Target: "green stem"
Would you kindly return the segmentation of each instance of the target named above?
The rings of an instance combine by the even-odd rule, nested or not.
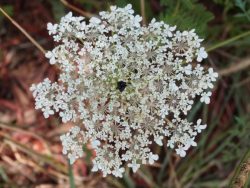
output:
[[[242,33],[236,36],[226,40],[218,43],[206,49],[207,52],[214,50],[221,47],[229,44],[239,39],[247,36],[250,35],[250,31],[249,31]]]
[[[69,178],[70,184],[70,188],[76,188],[74,180],[74,175],[72,170],[72,166],[69,161],[68,159],[69,173]]]
[[[172,15],[172,17],[175,17],[177,14],[180,6],[180,2],[181,1],[177,0],[177,4],[174,11]]]

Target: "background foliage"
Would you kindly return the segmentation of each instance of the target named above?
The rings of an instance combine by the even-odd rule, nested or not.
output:
[[[102,178],[102,174],[90,173],[92,152],[88,145],[83,147],[87,155],[73,166],[69,166],[66,159],[62,157],[59,135],[67,130],[71,125],[61,126],[56,118],[44,119],[40,112],[34,110],[33,101],[29,89],[31,83],[38,82],[45,78],[56,79],[58,71],[55,67],[50,66],[44,57],[24,35],[0,13],[0,187],[122,187],[140,187],[195,188],[250,187],[250,180],[249,176],[250,166],[250,102],[249,98],[250,90],[250,59],[249,55],[250,49],[250,0],[145,0],[145,20],[149,21],[154,17],[176,26],[182,30],[195,29],[200,36],[204,37],[204,44],[209,52],[209,58],[204,62],[204,66],[211,66],[221,74],[213,93],[211,105],[204,105],[198,102],[189,114],[188,119],[193,122],[200,116],[208,124],[208,128],[201,134],[197,147],[189,151],[187,157],[181,159],[165,147],[153,146],[155,151],[161,158],[155,166],[143,166],[138,173],[134,174],[127,170],[124,178],[116,179],[112,177]],[[46,49],[52,49],[54,45],[46,30],[46,22],[58,22],[66,12],[73,11],[76,16],[80,14],[65,5],[66,2],[86,13],[96,14],[102,10],[106,10],[113,4],[121,6],[131,3],[138,14],[141,13],[141,0],[70,0],[66,1],[58,0],[35,0],[31,1],[25,0],[0,0],[0,6]]]

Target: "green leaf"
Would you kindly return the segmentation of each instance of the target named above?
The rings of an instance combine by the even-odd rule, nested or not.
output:
[[[2,8],[9,16],[13,16],[13,6],[11,5],[4,5],[6,6],[2,6]],[[0,12],[0,23],[4,17]]]
[[[11,16],[13,15],[13,6],[11,5],[7,5],[3,6],[3,8],[8,15]]]
[[[2,167],[0,167],[0,175],[3,181],[4,180],[6,182],[10,181],[9,180],[7,175]]]
[[[238,17],[245,17],[245,14],[241,13],[237,13],[239,14],[236,14],[233,16]]]
[[[225,11],[226,12],[227,12],[233,8],[235,7],[235,0],[213,0],[213,2],[217,4],[222,6]]]
[[[206,36],[207,34],[207,28],[208,22],[212,20],[215,16],[210,12],[200,3],[199,3],[195,0],[178,0],[174,1],[170,0],[162,0],[161,3],[166,7],[166,11],[161,15],[161,19],[171,25],[175,25],[181,30],[188,30],[195,29],[197,33],[201,36]]]
[[[59,22],[62,16],[63,17],[65,14],[65,8],[63,4],[57,1],[50,1],[50,3],[51,3],[54,16],[56,22]]]
[[[236,0],[235,3],[236,6],[238,7],[243,11],[247,10],[246,9],[246,1],[240,0]]]

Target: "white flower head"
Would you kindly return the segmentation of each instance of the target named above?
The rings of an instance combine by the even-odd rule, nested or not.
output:
[[[52,34],[56,34],[57,30],[57,24],[52,25],[54,24],[50,23],[48,23],[47,26],[47,31],[48,29],[50,36]]]
[[[112,173],[114,176],[122,178],[123,176],[123,172],[124,174],[125,170],[122,166],[122,168],[118,168],[114,170],[113,171]]]
[[[68,133],[65,134],[60,136],[61,142],[62,140],[63,150],[63,154],[68,155],[70,162],[72,165],[78,157],[79,158],[83,156],[82,144],[82,140],[83,134],[78,126],[75,126],[71,128]]]
[[[132,168],[132,169],[134,173],[139,169],[140,165],[141,164],[138,164],[134,161],[131,162],[133,163],[128,163],[128,167]]]
[[[91,142],[92,148],[99,148],[97,147],[101,145],[99,144],[101,144],[99,140],[94,140]]]
[[[201,96],[200,101],[206,103],[204,104],[209,104],[210,102],[210,97],[212,94],[210,91],[208,92],[202,93]]]
[[[184,147],[180,146],[176,149],[175,149],[177,154],[181,157],[185,157],[186,156],[186,152]]]
[[[200,133],[202,133],[200,132],[208,126],[206,124],[202,125],[201,122],[203,120],[199,119],[198,118],[197,123],[194,127],[197,132]]]
[[[149,164],[151,164],[152,165],[155,161],[159,159],[159,156],[155,154],[154,155],[151,151],[149,154],[149,158],[148,156],[149,160]]]
[[[197,95],[202,102],[209,103],[211,94],[210,90],[219,75],[211,69],[206,70],[199,64],[194,65],[190,63],[196,60],[200,63],[207,55],[205,48],[201,46],[202,39],[198,37],[194,30],[188,31],[179,31],[176,26],[171,26],[161,21],[152,20],[147,26],[141,26],[142,17],[135,14],[130,4],[123,8],[111,6],[110,11],[102,11],[98,17],[94,17],[87,21],[82,17],[76,17],[71,13],[64,16],[58,24],[48,24],[49,33],[57,43],[56,47],[45,55],[49,60],[51,64],[56,64],[60,71],[58,82],[53,82],[48,79],[31,87],[35,101],[35,109],[41,109],[45,118],[58,113],[63,122],[72,122],[79,125],[60,137],[63,145],[63,153],[69,157],[71,164],[78,158],[83,156],[83,150],[82,145],[90,143],[95,152],[92,171],[102,171],[104,177],[110,174],[120,178],[124,172],[124,166],[129,166],[135,173],[139,168],[141,164],[152,164],[159,158],[157,154],[153,154],[151,145],[155,143],[162,147],[164,138],[166,137],[167,146],[175,150],[177,154],[183,157],[191,146],[196,146],[195,136],[205,128],[198,119],[196,126],[185,118],[193,105]]]
[[[163,144],[162,139],[163,141],[163,136],[156,136],[154,139],[155,142],[160,146],[164,145]]]
[[[218,73],[216,72],[214,72],[212,68],[209,68],[208,71],[209,79],[210,77],[211,81],[216,81],[217,76],[218,78]]]
[[[198,51],[197,61],[200,62],[204,59],[208,57],[208,56],[207,52],[206,52],[204,47],[201,47]]]
[[[93,17],[88,21],[93,24],[97,24],[97,25],[101,23],[101,20],[95,17]]]

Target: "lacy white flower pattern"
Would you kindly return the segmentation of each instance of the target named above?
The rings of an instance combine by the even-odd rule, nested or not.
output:
[[[49,58],[51,64],[56,64],[61,70],[58,82],[52,83],[47,77],[43,82],[31,87],[35,99],[36,109],[42,109],[45,119],[57,112],[64,122],[72,121],[79,125],[71,129],[69,133],[61,136],[63,148],[63,153],[68,155],[71,163],[83,155],[81,144],[90,143],[95,151],[97,156],[93,159],[93,171],[101,170],[104,176],[111,174],[121,178],[127,164],[135,173],[142,164],[152,164],[160,157],[149,148],[154,142],[162,147],[164,137],[168,137],[167,144],[170,148],[175,148],[177,154],[184,157],[190,146],[196,146],[195,137],[207,125],[202,125],[199,119],[196,126],[184,118],[192,107],[195,97],[201,96],[200,101],[209,104],[211,94],[210,90],[219,75],[211,69],[206,70],[198,64],[191,64],[195,59],[199,62],[208,56],[201,44],[202,40],[196,35],[194,30],[181,32],[161,21],[152,20],[148,26],[141,26],[142,17],[135,15],[130,4],[124,8],[119,8],[111,5],[111,11],[100,13],[98,18],[94,17],[87,22],[81,17],[75,17],[70,13],[63,17],[59,24],[48,24],[49,33],[58,44],[52,51],[47,52],[46,57]]]

